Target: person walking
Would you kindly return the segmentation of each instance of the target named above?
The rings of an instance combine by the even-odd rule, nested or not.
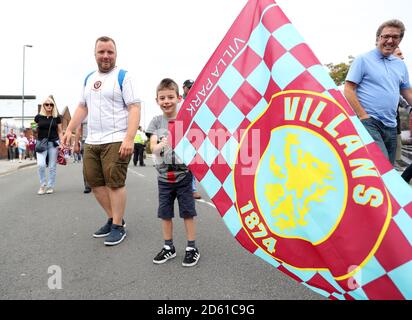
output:
[[[81,161],[81,156],[80,152],[81,148],[81,143],[79,139],[78,141],[73,144],[72,149],[73,159],[73,163],[80,163]]]
[[[145,143],[147,140],[147,138],[145,134],[142,130],[141,126],[139,126],[134,139],[134,151],[133,162],[134,166],[137,166],[138,161],[139,162],[139,166],[145,166],[144,159],[144,155]]]
[[[405,30],[404,24],[398,20],[391,20],[385,22],[380,25],[377,31],[375,40],[376,48],[371,51],[356,58],[353,62],[349,70],[344,87],[344,94],[349,103],[367,130],[391,164],[395,164],[397,137],[397,126],[396,115],[399,99],[399,95],[402,95],[409,104],[412,104],[412,91],[407,68],[404,62],[393,55],[394,51],[398,47],[404,36]]]
[[[152,119],[146,131],[150,138],[150,147],[155,159],[155,163],[158,174],[158,181],[159,199],[158,216],[162,221],[162,230],[164,241],[164,245],[160,252],[153,258],[153,263],[158,264],[162,264],[171,259],[176,257],[176,250],[173,243],[173,228],[174,208],[174,202],[177,197],[179,208],[179,216],[184,219],[187,241],[187,245],[184,258],[182,264],[185,267],[191,267],[197,264],[200,257],[199,251],[195,244],[196,233],[195,222],[194,218],[197,214],[195,208],[195,201],[192,195],[192,174],[184,164],[177,158],[168,141],[168,123],[176,118],[177,110],[177,106],[181,99],[179,93],[179,87],[172,79],[166,78],[161,81],[156,90],[157,94],[156,100],[162,111],[162,115],[156,116]]]
[[[134,147],[134,139],[140,120],[141,101],[137,95],[137,89],[130,73],[116,66],[117,54],[116,42],[111,38],[104,36],[98,38],[95,43],[95,59],[99,69],[88,75],[85,79],[80,101],[64,135],[63,142],[66,146],[71,140],[72,132],[79,127],[83,120],[87,117],[87,124],[88,132],[85,144],[83,161],[85,178],[90,186],[96,199],[108,217],[107,222],[92,235],[96,238],[105,238],[104,245],[113,246],[122,242],[126,236],[125,224],[123,219],[126,205],[126,199],[127,195],[125,185],[128,167]]]
[[[397,121],[398,127],[397,125],[398,139],[398,145],[396,154],[396,160],[400,160],[401,158],[401,140],[400,138],[401,134],[401,130],[400,119],[399,110],[401,107],[406,109],[410,115],[412,108],[401,96],[400,98],[399,105],[397,115]],[[402,177],[409,185],[411,178],[412,180],[412,162],[402,173]],[[404,57],[402,52],[400,48],[396,48],[394,52],[394,56],[398,57],[399,59],[404,60]]]
[[[25,158],[27,146],[28,146],[29,142],[27,138],[24,133],[25,132],[21,132],[19,137],[17,138],[17,142],[19,157],[19,163],[21,163]]]
[[[400,110],[401,108],[405,109],[408,114],[410,113],[412,108],[406,101],[402,96],[400,96],[398,105],[396,118],[397,122],[397,141],[396,156],[395,158],[396,162],[400,161],[402,157],[402,146],[401,131],[401,127]],[[398,46],[394,51],[393,55],[398,58],[404,61],[404,57],[402,52],[400,48]]]
[[[50,95],[45,100],[41,106],[39,114],[35,116],[34,120],[37,124],[38,136],[38,141],[46,138],[48,139],[47,148],[44,152],[37,152],[37,157],[38,173],[40,180],[40,187],[38,191],[39,195],[54,193],[56,179],[57,161],[58,150],[62,136],[62,120],[58,113],[57,107],[54,98]],[[46,180],[46,156],[48,159],[48,164],[47,166],[49,171],[47,183]]]
[[[86,137],[82,137],[82,131],[83,123],[81,127],[80,125],[76,130],[74,145],[73,152],[79,154],[80,160],[83,156],[84,152],[84,138]],[[85,178],[84,169],[84,160],[83,162],[83,167],[82,171],[84,187],[83,193],[87,194],[91,192],[91,189],[87,182]]]
[[[33,134],[31,134],[28,140],[28,152],[30,160],[33,160],[33,158],[36,158],[35,151],[36,140]]]
[[[10,132],[7,134],[6,139],[6,145],[8,149],[8,153],[9,161],[14,162],[15,160],[15,151],[17,144],[17,136],[14,132],[14,129],[10,129]]]

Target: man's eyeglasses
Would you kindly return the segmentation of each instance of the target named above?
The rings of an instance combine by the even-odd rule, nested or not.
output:
[[[399,41],[401,39],[400,35],[394,35],[387,34],[383,35],[380,35],[381,39],[385,40],[389,40],[391,37],[393,41]]]
[[[52,103],[44,103],[44,106],[48,107],[49,106],[54,107],[54,104]]]

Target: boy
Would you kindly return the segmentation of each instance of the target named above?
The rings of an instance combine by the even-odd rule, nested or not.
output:
[[[162,229],[164,240],[164,246],[152,261],[156,264],[161,264],[177,256],[173,241],[174,200],[177,198],[179,206],[179,215],[184,221],[187,238],[187,245],[184,259],[182,265],[186,267],[190,267],[196,265],[200,257],[199,252],[195,245],[195,226],[194,217],[196,216],[195,203],[192,194],[192,175],[186,166],[175,155],[168,142],[168,125],[169,121],[174,120],[177,113],[177,106],[181,99],[179,93],[179,88],[174,80],[166,78],[161,81],[156,90],[157,94],[156,100],[163,113],[162,115],[155,116],[150,123],[146,132],[150,139],[150,147],[155,159],[156,168],[158,172],[158,179],[159,201],[158,216],[162,221]]]

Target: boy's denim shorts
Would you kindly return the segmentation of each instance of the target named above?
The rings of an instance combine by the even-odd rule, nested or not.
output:
[[[189,171],[184,178],[184,179],[176,183],[171,183],[159,181],[158,180],[159,200],[158,217],[162,219],[170,219],[174,218],[174,202],[177,197],[177,201],[178,199],[179,215],[182,218],[191,218],[197,216],[195,208],[195,201],[193,197],[192,184],[192,173]]]

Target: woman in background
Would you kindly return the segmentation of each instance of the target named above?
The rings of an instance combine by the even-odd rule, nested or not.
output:
[[[56,175],[57,159],[59,145],[62,137],[62,120],[58,113],[57,107],[53,97],[50,95],[43,103],[41,107],[40,112],[34,119],[38,126],[38,142],[44,138],[48,138],[48,146],[46,151],[42,152],[37,152],[37,158],[38,172],[40,180],[40,187],[38,191],[39,195],[54,193]],[[48,157],[48,163],[49,173],[47,183],[46,180],[46,157]]]

